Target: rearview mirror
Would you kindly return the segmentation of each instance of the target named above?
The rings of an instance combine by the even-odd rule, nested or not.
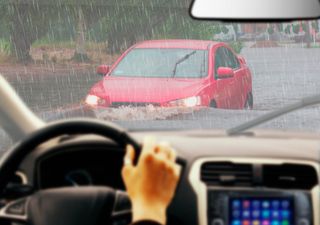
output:
[[[100,65],[99,67],[98,65],[96,72],[98,75],[105,76],[110,70],[110,66],[106,65]]]
[[[192,16],[197,19],[209,19],[234,21],[239,20],[284,20],[297,19],[316,18],[320,16],[320,4],[319,0],[194,0],[190,10]]]
[[[234,77],[234,72],[232,68],[224,67],[219,67],[217,71],[217,75],[218,79],[225,79]]]

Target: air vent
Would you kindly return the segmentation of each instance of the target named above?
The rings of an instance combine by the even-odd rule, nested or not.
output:
[[[304,165],[286,164],[281,165],[263,165],[263,186],[274,188],[291,189],[307,189],[307,190],[311,189],[318,184],[318,179],[316,169],[311,166]]]
[[[209,162],[203,164],[201,168],[201,180],[208,185],[213,185],[234,186],[252,186],[253,182],[253,166],[249,164],[236,164],[229,162]]]

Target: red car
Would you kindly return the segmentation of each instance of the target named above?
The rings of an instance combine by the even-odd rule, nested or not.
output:
[[[232,49],[224,43],[220,43],[211,41],[193,40],[153,40],[139,43],[133,46],[124,53],[111,67],[104,65],[98,66],[97,73],[104,75],[103,79],[92,87],[87,96],[85,102],[89,105],[95,107],[145,106],[150,104],[155,106],[168,107],[193,107],[200,106],[231,109],[241,109],[245,108],[250,109],[253,107],[252,84],[251,73],[244,59],[236,55]]]

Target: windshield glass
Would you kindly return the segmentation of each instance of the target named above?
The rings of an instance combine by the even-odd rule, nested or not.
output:
[[[207,75],[207,51],[203,50],[181,49],[134,49],[127,54],[119,63],[111,74],[113,76],[145,77],[161,77],[166,78],[170,77],[191,78],[199,78],[203,77]]]
[[[46,121],[52,121],[77,117],[91,117],[114,122],[130,130],[179,130],[228,129],[276,109],[291,104],[304,97],[320,93],[320,20],[296,21],[281,23],[238,23],[195,20],[189,16],[190,0],[147,1],[141,0],[132,1],[121,0],[97,1],[99,0],[75,1],[64,0],[56,1],[27,0],[23,2],[17,1],[3,1],[0,5],[0,72],[10,83],[29,107],[41,118]],[[281,130],[320,132],[320,108],[312,107],[285,116],[258,127]],[[0,144],[1,151],[13,143],[0,131],[0,140],[7,139]]]

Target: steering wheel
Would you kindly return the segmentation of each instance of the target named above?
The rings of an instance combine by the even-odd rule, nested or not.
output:
[[[130,217],[131,211],[130,200],[124,192],[107,187],[99,187],[91,186],[89,187],[74,187],[58,188],[38,191],[31,195],[11,202],[4,206],[0,211],[0,219],[5,219],[14,222],[16,221],[28,224],[35,225],[101,225],[109,224],[113,221]],[[112,123],[88,119],[74,119],[72,120],[62,121],[49,124],[43,128],[33,133],[5,154],[0,161],[0,191],[3,192],[9,181],[25,157],[37,147],[41,144],[51,139],[62,135],[91,134],[96,134],[111,139],[124,149],[127,144],[132,144],[136,151],[137,158],[139,157],[141,147],[124,129]]]

